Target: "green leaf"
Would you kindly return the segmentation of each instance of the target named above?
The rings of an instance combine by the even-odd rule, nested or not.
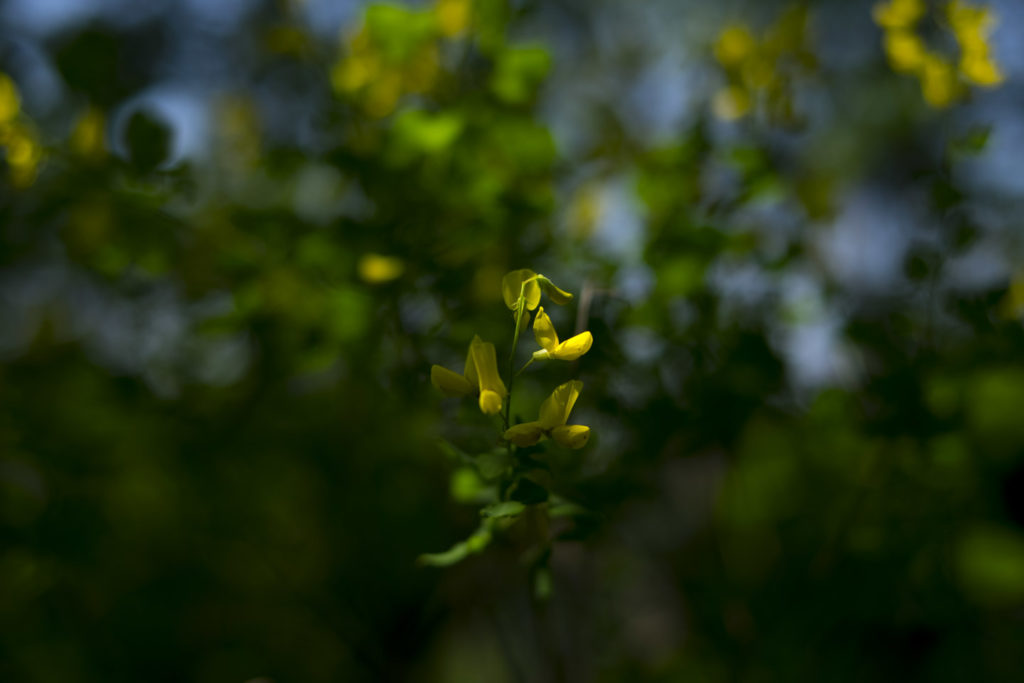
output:
[[[490,452],[481,454],[475,459],[476,466],[482,477],[486,479],[494,479],[504,474],[512,465],[512,458],[506,448],[497,448]]]
[[[538,568],[533,577],[533,583],[534,597],[540,601],[547,601],[551,596],[553,592],[553,581],[551,571],[547,566]]]
[[[491,504],[485,507],[480,511],[481,516],[485,518],[498,518],[515,517],[522,513],[526,507],[523,503],[516,501],[505,501]]]
[[[380,3],[368,6],[365,15],[365,26],[373,44],[391,64],[398,64],[410,59],[418,48],[433,37],[435,29],[434,19],[430,11],[409,9],[400,5]]]
[[[511,104],[519,104],[528,101],[534,94],[538,86],[544,81],[551,67],[551,58],[547,50],[542,47],[532,46],[528,47],[507,48],[499,56],[491,82],[492,89],[499,98]]]
[[[441,567],[456,564],[470,555],[478,553],[485,549],[491,540],[490,522],[486,521],[468,538],[464,541],[458,542],[446,551],[439,553],[429,553],[420,555],[417,560],[418,564],[426,566],[436,566]]]
[[[968,156],[980,154],[987,147],[991,133],[992,125],[978,125],[972,127],[963,135],[953,140],[950,145],[950,151],[956,154]]]
[[[592,511],[577,504],[568,502],[560,502],[550,506],[548,510],[549,517],[553,518],[570,517],[575,517],[592,516],[596,514]]]
[[[398,142],[411,150],[425,154],[434,154],[444,151],[455,141],[463,128],[463,121],[460,116],[449,113],[431,113],[416,109],[406,109],[395,118],[393,130]]]
[[[482,503],[494,501],[496,497],[495,486],[488,486],[480,477],[476,470],[470,467],[461,467],[453,471],[450,482],[450,495],[456,501],[462,503]]]

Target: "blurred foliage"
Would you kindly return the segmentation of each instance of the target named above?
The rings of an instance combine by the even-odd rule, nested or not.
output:
[[[1000,50],[1020,29],[983,3],[909,1],[718,3],[462,0],[359,6],[336,33],[310,20],[318,0],[131,4],[103,1],[70,8],[49,34],[17,21],[21,0],[0,16],[0,681],[706,681],[1021,680],[1024,593],[1024,342],[1018,171],[1006,154],[1020,125],[1016,63]],[[430,382],[430,363],[461,369],[469,338],[507,339],[501,276],[528,265],[572,287],[574,307],[551,312],[556,329],[594,334],[587,356],[517,378],[514,423],[530,421],[554,383],[580,378],[587,390],[572,417],[595,431],[586,449],[511,454],[474,401],[441,402]],[[443,547],[461,563],[441,569],[416,565],[420,552]],[[510,469],[522,473],[512,492],[500,490]]]

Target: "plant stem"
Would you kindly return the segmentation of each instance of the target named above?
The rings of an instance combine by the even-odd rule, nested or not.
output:
[[[511,403],[514,378],[514,361],[518,340],[520,333],[520,327],[525,306],[525,282],[522,283],[519,297],[517,301],[515,313],[516,321],[511,350],[508,364],[509,368],[508,374],[509,380],[507,390],[507,400],[504,416],[504,430],[508,431],[511,414]]]

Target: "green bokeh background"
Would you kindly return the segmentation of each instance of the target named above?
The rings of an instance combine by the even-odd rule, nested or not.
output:
[[[938,112],[922,101],[917,82],[888,68],[869,3],[473,2],[463,31],[445,35],[438,4],[350,6],[341,39],[304,21],[305,3],[266,1],[212,30],[169,1],[133,23],[101,14],[35,40],[4,14],[0,65],[22,92],[20,120],[33,131],[43,158],[31,184],[4,172],[0,196],[0,680],[16,682],[475,681],[1012,681],[1024,678],[1024,419],[1018,194],[977,171],[1020,121],[1015,78]],[[595,347],[577,363],[534,366],[516,382],[516,412],[527,420],[555,384],[577,377],[586,385],[573,416],[595,433],[585,450],[548,452],[551,491],[589,510],[576,520],[552,523],[547,599],[538,596],[536,542],[526,516],[465,562],[439,570],[415,562],[469,536],[480,520],[466,473],[443,439],[475,455],[493,448],[495,423],[466,402],[443,399],[428,381],[432,362],[461,370],[467,343],[477,333],[508,354],[512,328],[499,289],[504,272],[529,266],[577,295],[567,308],[548,308],[561,334],[590,329]],[[735,122],[715,117],[714,95],[730,78],[712,56],[717,32],[735,22],[777,38],[777,52],[760,58],[777,76],[753,113]],[[166,80],[172,53],[195,67],[206,118],[200,150],[180,146],[188,126],[139,97]],[[204,77],[208,52],[182,59],[172,46],[214,30],[223,70]],[[357,89],[338,87],[338,65],[361,54],[377,60],[375,76]],[[102,121],[100,143],[84,148],[74,135],[89,110]],[[661,125],[664,94],[682,93],[684,113]],[[430,86],[410,91],[418,71],[437,59]],[[373,276],[376,257],[395,259],[389,278]],[[869,195],[874,213],[847,210]],[[403,83],[388,109],[386,84]]]

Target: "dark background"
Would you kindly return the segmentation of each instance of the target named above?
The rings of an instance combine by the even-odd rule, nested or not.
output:
[[[947,107],[926,103],[917,77],[892,70],[869,2],[747,2],[455,0],[406,6],[320,0],[46,0],[0,3],[0,68],[17,90],[0,91],[0,681],[170,681],[1011,681],[1024,679],[1024,357],[1022,248],[1022,8],[1013,0],[990,3],[1000,20],[989,41],[1006,80],[994,89],[964,85]],[[498,283],[508,269],[535,268],[578,297],[552,314],[560,333],[590,329],[596,343],[578,365],[554,364],[526,373],[515,389],[526,420],[554,384],[578,376],[586,386],[572,416],[595,434],[583,451],[554,451],[553,491],[590,512],[552,530],[550,598],[540,600],[523,522],[498,535],[487,550],[445,570],[416,565],[419,554],[444,550],[476,529],[479,511],[451,486],[458,465],[438,439],[485,451],[493,424],[471,405],[443,399],[428,382],[432,362],[461,370],[467,343],[477,332],[507,355],[511,330]],[[932,4],[918,32],[955,64],[956,44],[939,3]],[[761,42],[741,68],[723,62],[719,35],[740,24]],[[752,111],[736,119],[727,94],[751,97]]]

